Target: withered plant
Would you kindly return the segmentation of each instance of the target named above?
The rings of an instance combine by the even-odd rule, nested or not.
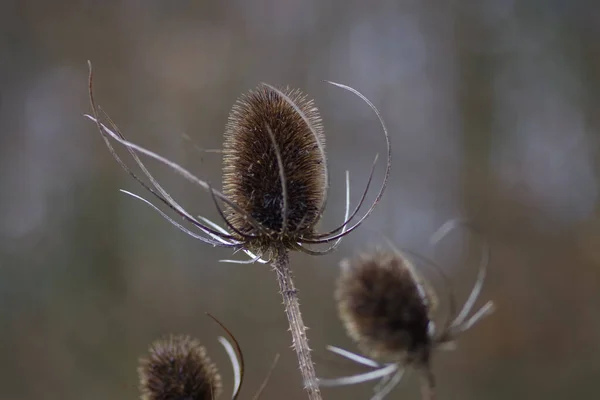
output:
[[[275,270],[303,380],[310,399],[317,400],[321,397],[306,335],[306,329],[300,311],[297,292],[292,278],[288,255],[290,251],[299,251],[312,255],[328,254],[336,248],[342,238],[359,227],[372,212],[382,197],[388,181],[391,164],[391,149],[387,129],[376,107],[364,96],[353,88],[337,83],[328,83],[351,92],[368,104],[378,118],[385,137],[387,152],[385,175],[381,186],[373,202],[364,214],[358,218],[371,184],[377,157],[374,162],[364,191],[356,207],[350,214],[349,176],[346,172],[346,209],[344,222],[334,229],[322,233],[315,231],[326,207],[329,176],[325,151],[325,137],[318,111],[314,104],[297,90],[281,89],[265,84],[241,97],[231,111],[226,127],[223,154],[223,192],[214,188],[179,165],[147,149],[128,141],[107,115],[95,104],[92,87],[92,71],[90,63],[89,91],[92,115],[86,115],[94,122],[111,153],[118,163],[158,201],[191,225],[190,229],[176,221],[148,200],[129,192],[124,192],[151,206],[172,224],[189,235],[207,244],[244,252],[250,257],[247,261],[227,260],[232,262],[253,263],[270,263]],[[157,160],[209,193],[225,225],[221,226],[203,217],[194,217],[168,194],[147,169],[139,157],[140,154]],[[112,139],[126,148],[149,182],[147,183],[130,169],[117,154],[111,144]],[[329,245],[324,249],[314,249],[313,245]]]
[[[141,400],[216,400],[222,393],[222,380],[217,368],[208,356],[205,348],[198,340],[187,335],[171,335],[151,343],[147,356],[140,358],[138,368],[140,396]],[[225,349],[232,364],[234,380],[232,400],[236,400],[239,394],[243,383],[245,367],[243,353],[237,340],[231,332],[218,320],[214,316],[207,314],[226,332],[229,339],[221,336],[217,338]],[[279,357],[277,355],[264,381],[252,399],[258,400],[266,386]]]
[[[216,366],[207,355],[205,349],[198,340],[185,335],[172,335],[166,338],[155,341],[150,347],[148,357],[140,359],[140,364],[138,369],[141,395],[141,400],[164,400],[179,399],[212,400],[218,398],[222,391],[221,377]]]
[[[481,263],[476,282],[462,309],[457,313],[456,300],[452,288],[448,286],[448,316],[438,329],[433,319],[438,305],[438,299],[432,285],[417,271],[409,256],[434,267],[449,286],[449,280],[441,268],[432,261],[415,253],[402,251],[389,243],[387,248],[380,247],[341,262],[341,271],[335,295],[340,317],[348,335],[368,358],[333,346],[327,347],[330,351],[373,369],[368,372],[346,377],[320,380],[320,386],[340,386],[378,380],[372,400],[381,400],[399,383],[408,368],[413,368],[420,372],[423,379],[422,394],[424,399],[433,399],[435,382],[431,367],[431,356],[435,349],[454,349],[457,337],[495,309],[491,300],[469,317],[482,289],[489,260],[489,249],[486,243],[483,247]],[[435,243],[463,222],[454,220],[443,225],[433,237]]]

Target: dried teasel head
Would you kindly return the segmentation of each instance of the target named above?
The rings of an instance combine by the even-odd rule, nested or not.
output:
[[[405,252],[401,251],[390,244],[389,248],[380,248],[341,263],[342,270],[335,295],[341,319],[349,336],[354,340],[361,351],[371,358],[367,358],[330,345],[329,350],[372,368],[369,372],[347,377],[320,380],[321,386],[336,386],[359,383],[377,379],[381,380],[375,390],[374,400],[382,399],[399,383],[407,366],[423,372],[424,384],[424,397],[429,397],[433,392],[435,384],[430,365],[431,355],[435,349],[452,349],[458,336],[484,317],[492,313],[495,305],[490,301],[468,318],[483,286],[490,253],[486,244],[483,248],[481,265],[477,281],[461,311],[457,315],[453,291],[449,288],[449,316],[440,329],[436,328],[433,317],[437,302],[434,290],[420,275]],[[436,242],[462,222],[453,220],[442,226],[434,237]],[[436,268],[443,278],[448,279],[435,263],[415,254],[409,253]]]
[[[377,360],[397,360],[428,363],[431,340],[428,330],[430,310],[429,298],[422,295],[422,288],[416,280],[408,260],[395,252],[379,248],[374,251],[362,254],[351,260],[345,260],[341,262],[342,271],[337,283],[336,298],[340,317],[349,336],[355,341],[362,352]]]
[[[344,222],[328,232],[318,233],[315,228],[323,213],[327,200],[329,177],[324,147],[326,142],[316,106],[297,90],[280,90],[266,83],[241,98],[232,110],[226,128],[224,150],[223,193],[217,190],[179,165],[151,151],[128,141],[106,114],[97,107],[93,98],[91,63],[89,89],[92,115],[85,115],[97,124],[98,129],[111,153],[120,165],[160,202],[191,225],[190,229],[176,221],[151,202],[130,192],[124,192],[142,201],[154,209],[175,226],[189,235],[205,243],[244,252],[249,256],[249,260],[222,260],[236,263],[269,262],[291,249],[314,255],[327,254],[335,249],[341,239],[359,226],[372,212],[382,197],[387,184],[391,167],[391,150],[388,132],[378,111],[368,99],[353,88],[329,81],[333,85],[351,92],[367,103],[379,119],[387,145],[387,160],[384,180],[372,204],[361,217],[356,217],[364,204],[373,176],[376,157],[364,191],[354,210],[350,213],[349,176],[346,172],[346,209]],[[195,217],[174,200],[148,170],[140,158],[140,153],[166,165],[188,180],[209,192],[226,226],[222,226],[202,217]],[[123,162],[112,146],[112,139],[126,148],[149,182],[144,181]],[[327,249],[317,250],[308,247],[321,244],[330,244]]]
[[[267,232],[279,233],[281,237],[276,239],[286,248],[292,248],[305,237],[312,237],[324,205],[327,186],[327,171],[324,153],[325,139],[317,108],[299,90],[287,90],[282,93],[289,98],[290,102],[274,89],[263,85],[241,98],[231,111],[226,129],[223,153],[223,193],[262,225]],[[233,228],[240,233],[239,241],[247,238],[246,246],[252,251],[265,254],[273,243],[272,235],[260,232],[242,215],[228,206],[226,214]],[[297,112],[293,104],[302,112]],[[308,122],[302,118],[303,113]]]
[[[140,360],[138,369],[141,400],[210,400],[217,399],[222,391],[222,381],[216,366],[207,355],[206,350],[198,340],[186,335],[170,335],[169,337],[155,341],[149,348],[149,354]],[[238,342],[231,332],[215,317],[207,313],[227,334],[231,342],[224,337],[217,338],[225,349],[232,364],[234,376],[233,400],[237,399],[244,377],[244,357]]]
[[[200,345],[199,341],[188,336],[182,334],[155,341],[150,347],[148,358],[142,358],[138,369],[141,395],[141,400],[171,400],[175,399],[208,400],[216,399],[222,392],[221,378],[215,365],[207,355],[204,347]]]

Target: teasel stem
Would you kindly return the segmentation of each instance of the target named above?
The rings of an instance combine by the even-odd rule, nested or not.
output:
[[[273,261],[272,266],[277,274],[277,279],[285,310],[293,340],[293,347],[296,352],[301,373],[303,378],[305,390],[307,391],[310,400],[322,400],[314,365],[311,356],[311,351],[308,344],[308,339],[306,333],[306,328],[302,318],[297,291],[294,284],[291,270],[289,267],[289,257],[288,253],[285,249],[281,249],[277,254]]]

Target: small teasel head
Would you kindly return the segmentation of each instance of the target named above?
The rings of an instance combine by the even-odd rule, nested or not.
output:
[[[325,139],[320,117],[314,104],[297,90],[281,90],[265,83],[241,98],[233,108],[226,126],[223,162],[223,193],[179,165],[128,140],[108,116],[95,104],[92,87],[92,72],[90,63],[89,90],[92,115],[85,115],[95,123],[113,157],[135,180],[164,206],[190,224],[189,228],[177,221],[151,202],[133,193],[122,191],[153,208],[172,224],[187,234],[207,244],[244,252],[251,258],[247,261],[223,260],[236,263],[269,262],[284,251],[297,250],[313,255],[328,254],[336,248],[342,238],[358,227],[372,212],[383,196],[391,169],[391,150],[389,136],[382,118],[375,106],[361,93],[348,86],[332,82],[327,82],[352,93],[361,99],[375,112],[384,134],[387,160],[384,179],[376,196],[364,214],[358,218],[369,190],[378,156],[376,156],[364,190],[355,208],[350,213],[349,173],[346,171],[346,198],[344,222],[329,231],[318,233],[315,228],[325,209],[329,179],[325,150]],[[221,226],[201,216],[195,216],[183,208],[152,175],[140,158],[140,154],[154,159],[166,165],[185,178],[210,193],[226,226]],[[118,142],[127,149],[146,179],[142,179],[123,161],[112,146],[112,141]],[[329,248],[318,250],[309,247],[329,243]]]
[[[438,330],[433,317],[437,304],[437,298],[432,286],[418,273],[410,258],[417,259],[426,265],[434,267],[444,280],[449,281],[443,270],[432,261],[415,253],[399,250],[390,243],[388,248],[378,248],[341,263],[341,271],[335,295],[340,317],[350,337],[368,358],[330,345],[329,350],[371,368],[372,371],[353,376],[320,380],[321,386],[336,386],[359,383],[377,379],[381,380],[372,399],[383,399],[400,381],[406,368],[413,367],[422,373],[424,398],[429,398],[433,391],[435,384],[430,365],[432,353],[437,349],[452,350],[459,335],[469,329],[477,322],[493,312],[494,306],[491,300],[469,317],[481,290],[489,261],[489,250],[486,243],[483,247],[481,265],[476,283],[460,312],[456,314],[455,301],[452,289],[448,287],[448,317]],[[464,221],[452,220],[442,226],[433,237],[435,244]]]
[[[141,395],[141,400],[210,400],[217,399],[222,391],[222,381],[216,366],[209,358],[204,347],[198,340],[186,335],[171,335],[165,338],[155,341],[150,347],[148,356],[140,359],[138,370]],[[226,351],[233,367],[234,382],[232,400],[237,400],[244,379],[244,357],[238,342],[231,332],[213,315],[205,313],[212,319],[224,330],[229,338],[219,337],[219,341]]]
[[[341,273],[337,283],[336,298],[340,317],[348,334],[365,354],[378,360],[428,363],[431,340],[428,330],[430,319],[430,303],[413,274],[413,267],[408,265],[409,260],[391,251],[379,248],[374,251],[364,253],[353,259],[341,261]]]
[[[206,350],[197,340],[185,335],[172,335],[166,338],[155,341],[150,347],[148,356],[141,359],[138,370],[139,374],[141,396],[141,400],[170,400],[179,399],[202,400],[212,400],[217,398],[222,392],[221,378],[215,365],[206,354]]]

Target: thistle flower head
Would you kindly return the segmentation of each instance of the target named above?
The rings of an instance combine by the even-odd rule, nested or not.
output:
[[[342,271],[337,284],[336,297],[340,317],[349,336],[357,343],[359,348],[369,356],[379,360],[419,360],[424,363],[428,362],[431,339],[428,332],[429,320],[429,303],[415,279],[407,259],[395,253],[380,248],[371,253],[364,253],[353,259],[342,261]]]
[[[335,296],[337,301],[340,317],[350,338],[354,340],[361,351],[372,359],[331,346],[329,350],[372,368],[370,372],[348,377],[320,380],[322,386],[335,386],[360,383],[371,380],[381,379],[373,399],[383,399],[400,381],[406,368],[413,367],[422,372],[425,381],[424,390],[430,394],[435,385],[430,366],[431,355],[435,349],[452,349],[459,335],[469,329],[477,322],[493,312],[494,306],[491,300],[469,317],[484,282],[489,258],[487,245],[483,247],[481,265],[476,283],[460,312],[456,313],[454,293],[449,288],[449,319],[438,329],[432,319],[437,300],[434,290],[421,276],[411,262],[407,254],[391,245],[385,249],[380,248],[341,262],[341,271]],[[436,243],[463,221],[452,220],[442,226],[434,236]],[[434,262],[414,253],[409,253],[430,265],[447,280],[441,269]]]
[[[207,355],[204,347],[200,345],[199,341],[186,335],[170,335],[169,337],[155,341],[150,347],[148,356],[140,359],[140,363],[138,368],[141,396],[141,400],[212,400],[217,398],[222,392],[221,378],[215,365]],[[225,331],[231,342],[224,337],[218,337],[219,341],[226,351],[233,367],[234,382],[232,400],[237,400],[244,379],[244,357],[238,341],[228,328],[210,313],[205,313],[212,319]]]
[[[215,365],[207,355],[204,347],[200,345],[199,341],[188,336],[178,335],[156,341],[150,346],[148,358],[142,358],[138,369],[141,395],[141,400],[174,400],[178,399],[201,400],[214,400],[221,394],[222,389],[221,378]]]
[[[223,193],[179,165],[149,150],[128,141],[109,117],[95,105],[92,88],[92,74],[90,65],[89,91],[92,115],[87,115],[96,125],[112,155],[123,168],[163,205],[192,226],[186,227],[148,200],[129,192],[125,193],[149,205],[180,230],[205,243],[244,252],[251,258],[247,261],[223,260],[236,263],[268,262],[283,252],[297,250],[313,255],[327,254],[335,249],[342,238],[358,227],[372,212],[382,197],[387,184],[391,167],[391,150],[388,132],[378,111],[368,99],[353,88],[338,83],[328,82],[335,86],[351,92],[368,104],[378,118],[385,137],[387,162],[383,182],[373,202],[362,216],[357,217],[364,204],[373,176],[376,157],[363,193],[354,210],[350,213],[349,176],[346,172],[346,209],[343,223],[328,232],[318,233],[315,228],[325,209],[329,184],[329,175],[326,161],[324,132],[318,112],[313,103],[297,90],[281,90],[265,83],[241,98],[233,108],[226,126],[223,154]],[[203,217],[197,217],[183,208],[161,185],[148,170],[140,158],[140,153],[166,165],[191,182],[209,192],[226,226],[222,226]],[[142,179],[118,156],[112,145],[113,139],[126,148],[147,179]],[[319,251],[308,247],[321,244],[329,244],[328,248]]]
[[[263,85],[240,98],[231,111],[226,129],[223,153],[223,193],[246,213],[240,214],[228,206],[226,214],[235,230],[248,238],[246,246],[253,251],[266,253],[277,235],[285,248],[293,247],[305,237],[313,237],[314,228],[320,217],[325,198],[327,179],[326,161],[324,155],[325,138],[317,108],[299,90],[287,90],[283,92],[292,102],[289,102],[272,88]],[[245,217],[249,214],[265,228],[264,232],[256,229]],[[294,103],[308,121],[308,124],[294,108]]]

